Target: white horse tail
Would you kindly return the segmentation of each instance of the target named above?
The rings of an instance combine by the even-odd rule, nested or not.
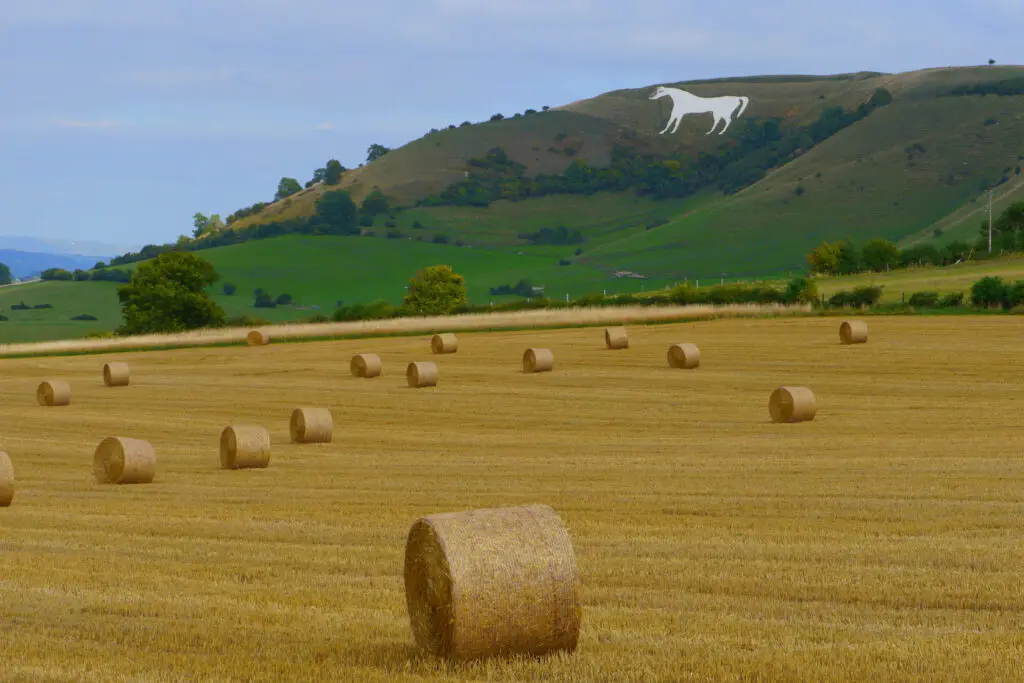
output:
[[[745,96],[739,96],[738,99],[740,100],[741,104],[739,111],[736,114],[736,118],[740,117],[743,113],[747,107],[749,103],[749,98]]]

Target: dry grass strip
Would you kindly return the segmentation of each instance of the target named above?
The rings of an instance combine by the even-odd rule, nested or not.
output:
[[[524,506],[429,515],[414,523],[407,537],[404,572],[407,605],[414,639],[419,646],[436,655],[456,660],[518,654],[539,655],[558,650],[573,651],[577,646],[582,614],[579,573],[571,540],[558,515],[547,505]]]

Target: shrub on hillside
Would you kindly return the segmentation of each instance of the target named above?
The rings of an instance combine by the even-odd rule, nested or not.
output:
[[[227,327],[257,327],[273,324],[269,320],[262,318],[245,315],[241,315],[225,319],[224,324]]]
[[[29,310],[32,308],[28,305],[26,305],[24,301],[19,302],[21,303],[11,305],[11,310]]]
[[[32,306],[33,309],[51,309],[54,307],[50,304],[48,303],[45,303],[41,304],[37,304]]]
[[[971,292],[971,300],[973,305],[980,307],[985,307],[992,308],[1004,305],[1008,298],[1009,293],[1009,289],[1006,283],[1000,277],[994,276],[988,276],[977,281],[972,285]]]
[[[230,296],[235,294],[237,290],[237,286],[233,283],[225,282],[222,287],[223,294]]]
[[[271,294],[262,291],[254,297],[253,307],[260,308],[276,308],[277,304],[274,298]]]
[[[7,321],[9,321],[9,318],[6,316],[2,314],[0,314],[0,322]]]
[[[43,271],[40,276],[42,280],[50,280],[69,281],[74,279],[73,274],[68,270],[61,268],[51,268]]]
[[[275,303],[278,305],[286,306],[292,304],[293,300],[293,296],[287,293],[283,293],[276,298]]]
[[[90,314],[80,314],[71,318],[72,321],[96,321],[97,319],[96,317]]]
[[[916,292],[911,295],[908,301],[908,305],[915,307],[932,308],[937,307],[940,299],[939,294],[933,291],[926,291],[924,292]]]
[[[954,292],[943,296],[939,299],[938,306],[942,308],[953,308],[962,306],[964,299],[964,292]]]

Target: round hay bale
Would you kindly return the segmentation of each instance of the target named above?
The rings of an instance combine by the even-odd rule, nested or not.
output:
[[[71,400],[71,390],[69,384],[63,380],[52,379],[44,381],[38,386],[36,394],[38,403],[43,406],[65,406],[70,404]]]
[[[247,344],[250,346],[260,346],[270,344],[270,337],[269,333],[263,330],[255,330],[255,329],[248,332],[247,337]]]
[[[406,542],[404,572],[407,605],[415,643],[436,656],[463,660],[499,655],[538,655],[557,650],[572,651],[576,648],[582,616],[579,573],[570,537],[557,514],[546,504],[429,515],[413,523]]]
[[[332,442],[333,426],[333,418],[331,412],[328,408],[302,407],[294,409],[291,415],[289,430],[292,443],[328,443]]]
[[[842,344],[850,344],[867,343],[868,331],[867,324],[863,321],[854,320],[843,322],[840,327],[840,337]]]
[[[269,466],[271,444],[269,432],[264,427],[252,425],[232,425],[223,429],[220,438],[220,460],[222,469],[234,469],[265,468]]]
[[[7,507],[11,505],[14,494],[14,473],[12,464],[9,456],[5,451],[0,451],[0,507]]]
[[[542,348],[528,348],[524,353],[522,361],[523,368],[523,372],[528,373],[534,373],[552,371],[553,365],[553,354],[550,349]]]
[[[769,409],[772,421],[778,423],[793,423],[813,420],[817,410],[814,394],[808,387],[791,387],[783,386],[774,390],[770,397],[769,404]]]
[[[607,349],[624,349],[628,348],[628,335],[625,327],[619,327],[617,328],[607,328],[605,331],[605,341]]]
[[[103,370],[103,377],[105,385],[109,387],[124,386],[128,386],[130,379],[130,375],[129,366],[123,362],[112,362],[104,365]]]
[[[155,477],[156,461],[155,451],[149,442],[138,439],[123,437],[107,437],[100,442],[94,453],[94,474],[97,482],[103,484],[124,484],[151,483]]]
[[[698,347],[692,343],[672,344],[667,351],[668,363],[670,367],[680,369],[693,369],[698,367],[700,363],[700,352]]]
[[[438,370],[436,365],[431,362],[410,362],[407,368],[406,374],[409,387],[419,388],[436,386],[438,378]]]
[[[431,349],[434,354],[441,354],[456,353],[458,346],[458,339],[456,335],[449,333],[437,334],[432,337],[431,342]]]
[[[382,370],[382,365],[380,357],[376,354],[358,354],[353,357],[350,364],[350,369],[351,373],[354,377],[367,378],[371,378],[379,376]]]

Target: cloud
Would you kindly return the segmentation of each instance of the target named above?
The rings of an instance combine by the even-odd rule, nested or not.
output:
[[[120,123],[110,120],[91,121],[68,119],[54,121],[54,125],[61,128],[107,129],[120,127]]]
[[[334,129],[334,124],[331,122],[321,122],[314,125],[313,129],[319,131],[328,131]]]

